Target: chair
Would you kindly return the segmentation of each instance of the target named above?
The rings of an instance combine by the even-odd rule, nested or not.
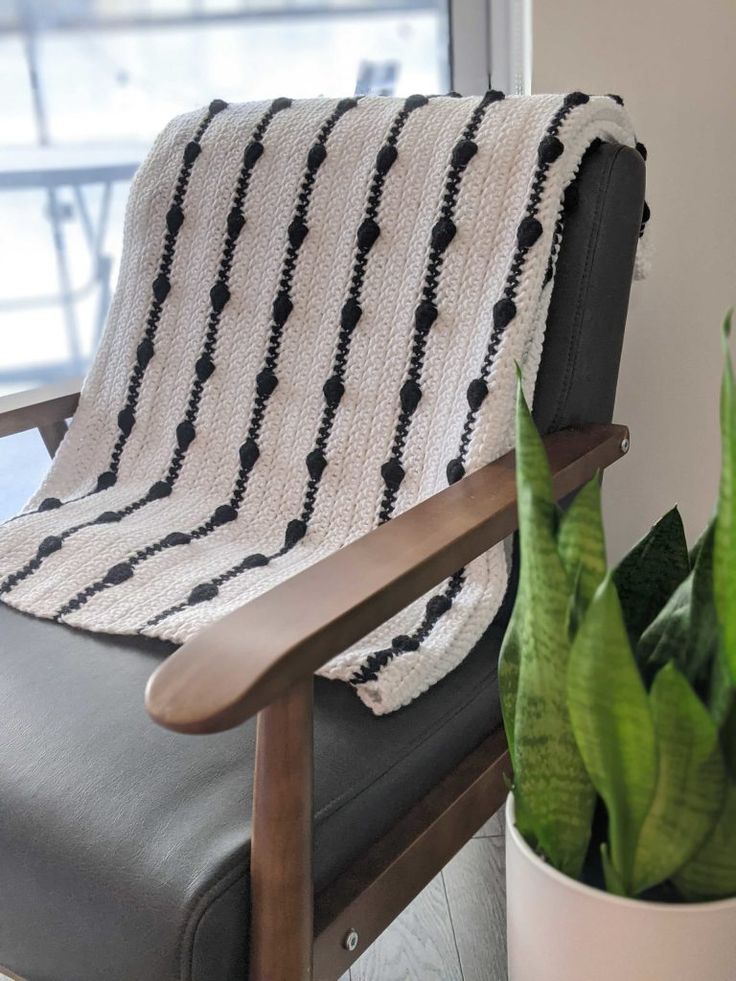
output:
[[[312,676],[315,669],[516,528],[514,466],[509,453],[218,622],[178,650],[165,642],[80,632],[0,606],[0,857],[0,964],[30,981],[101,981],[335,981],[504,801],[509,768],[497,694],[496,659],[513,597],[513,582],[499,615],[464,663],[410,706],[385,718],[374,717],[347,688]],[[643,212],[644,164],[638,152],[604,143],[587,154],[578,177],[578,206],[567,219],[535,398],[535,416],[545,436],[557,495],[562,498],[628,450],[627,430],[610,424],[635,250]],[[52,451],[77,403],[78,385],[0,398],[0,436],[38,426]]]

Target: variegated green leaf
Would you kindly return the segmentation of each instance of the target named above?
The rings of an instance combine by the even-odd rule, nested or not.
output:
[[[568,702],[575,736],[592,782],[605,803],[609,818],[610,862],[623,893],[633,894],[634,856],[640,832],[654,795],[657,767],[654,726],[647,696],[630,646],[616,589],[609,575],[596,593],[573,642],[568,666]]]
[[[633,874],[633,892],[641,892],[668,879],[694,855],[708,836],[723,807],[727,779],[716,727],[707,710],[679,669],[670,661],[658,672],[649,694],[649,698],[656,739],[658,767],[655,794],[642,826],[635,852]]]
[[[690,566],[683,524],[677,508],[672,508],[627,555],[613,572],[613,578],[619,597],[631,645],[634,651],[641,635],[657,615],[673,592],[689,573]]]
[[[729,780],[723,809],[715,827],[703,845],[696,853],[679,871],[674,877],[675,884],[686,899],[693,901],[724,898],[736,895],[736,783]]]
[[[606,574],[606,554],[601,505],[600,479],[597,475],[582,487],[566,512],[561,516],[558,535],[558,549],[562,563],[571,582],[577,581],[577,593],[580,607],[584,611]]]
[[[715,601],[720,626],[725,658],[733,683],[736,684],[736,396],[734,392],[734,377],[728,344],[731,327],[730,311],[724,325],[725,362],[721,391],[721,405],[720,409],[722,460],[715,537],[713,574]]]

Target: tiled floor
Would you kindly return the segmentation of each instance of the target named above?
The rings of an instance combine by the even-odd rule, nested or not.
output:
[[[340,981],[506,981],[504,846],[503,813],[491,819],[357,962]],[[0,981],[12,981],[1,974]]]

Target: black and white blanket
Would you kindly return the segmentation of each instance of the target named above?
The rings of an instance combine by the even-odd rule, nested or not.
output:
[[[181,642],[238,606],[510,449],[513,442],[515,362],[521,362],[530,393],[538,366],[561,229],[564,193],[593,139],[635,143],[633,129],[618,99],[583,95],[512,97],[491,91],[481,98],[434,97],[292,100],[232,105],[221,102],[173,120],[162,133],[135,178],[128,203],[121,271],[106,331],[71,428],[42,487],[25,512],[0,528],[0,600],[27,612],[93,631],[145,634]],[[321,674],[350,683],[374,713],[387,713],[405,704],[460,663],[492,619],[506,589],[505,549],[499,545],[326,666]]]

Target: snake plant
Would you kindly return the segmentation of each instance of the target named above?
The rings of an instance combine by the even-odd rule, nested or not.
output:
[[[584,486],[566,512],[556,506],[547,458],[519,383],[517,401],[517,474],[520,552],[520,583],[499,666],[502,708],[512,761],[517,826],[530,845],[552,865],[573,878],[591,879],[598,867],[607,890],[623,896],[695,901],[736,896],[736,389],[728,345],[730,314],[724,326],[725,360],[721,393],[722,470],[715,518],[689,553],[678,510],[669,511],[614,569],[607,568],[598,476]]]

